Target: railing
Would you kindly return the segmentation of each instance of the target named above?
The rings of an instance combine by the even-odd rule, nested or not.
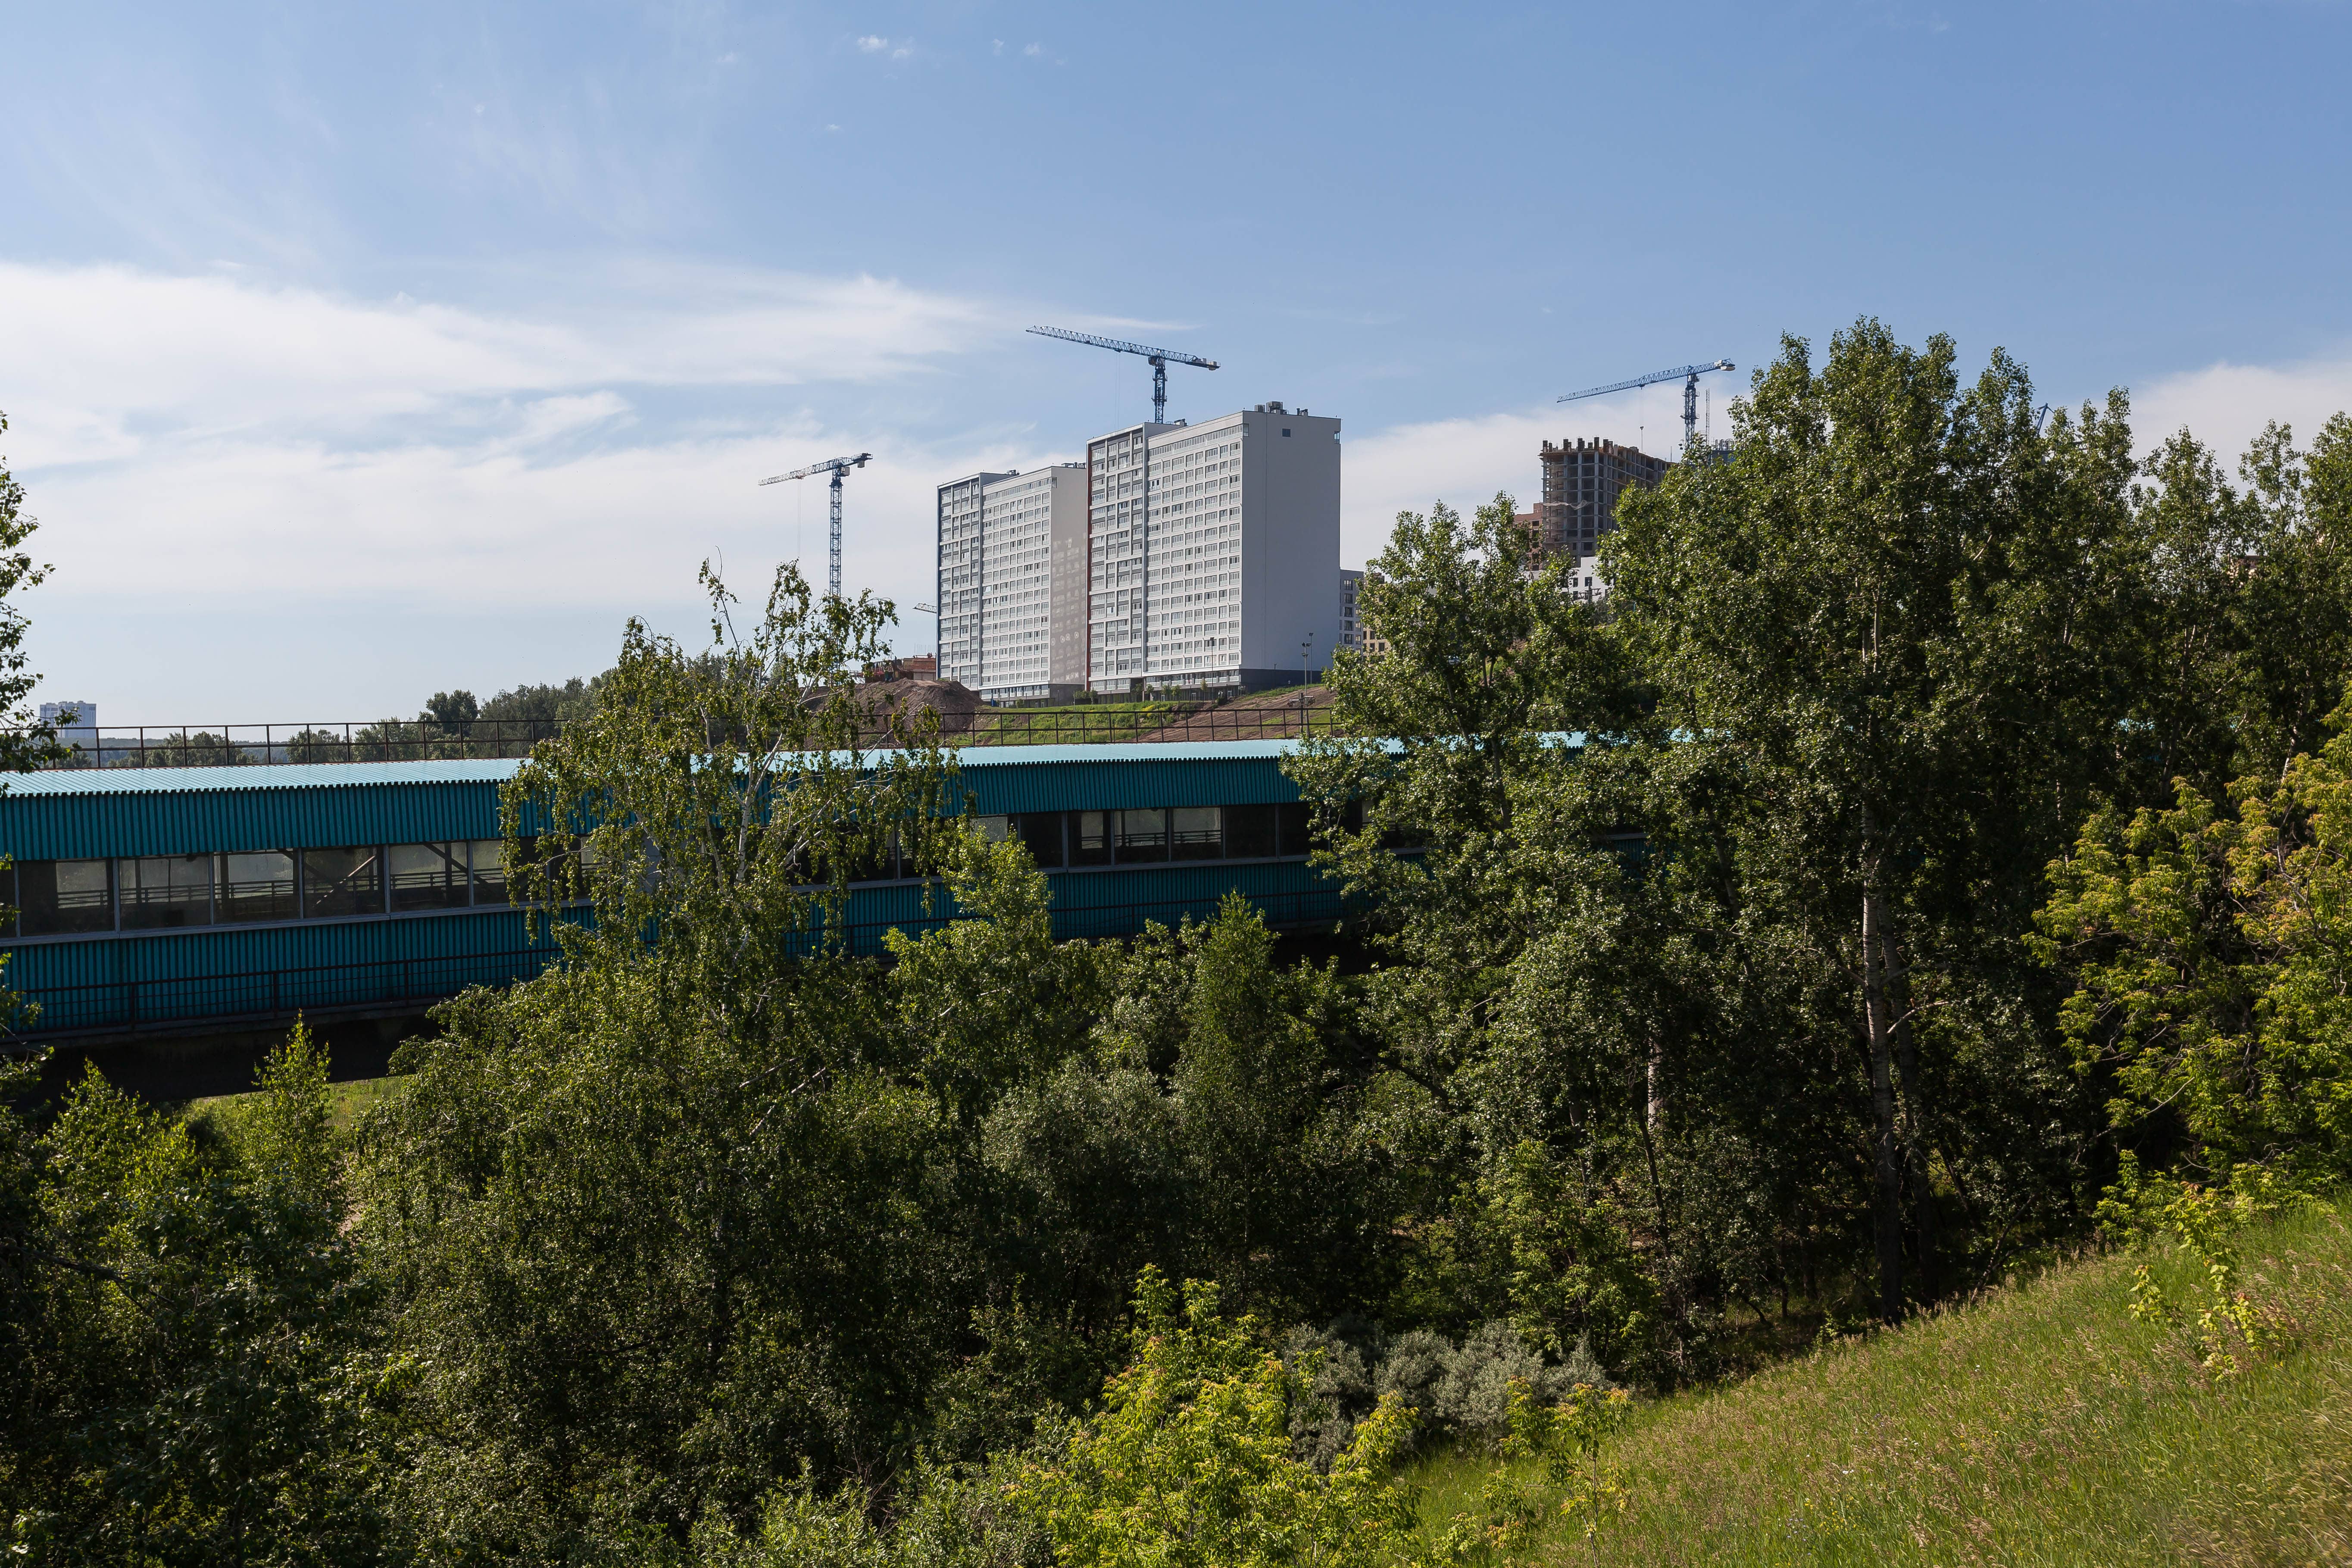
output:
[[[552,721],[478,720],[455,728],[417,721],[147,726],[60,733],[73,755],[50,766],[68,770],[521,758],[539,742],[561,732]],[[940,712],[941,740],[952,746],[1145,743],[1269,740],[1332,732],[1332,711],[1321,689],[1310,689],[1305,700],[1276,694],[1227,705],[1167,704],[1107,704],[1053,709],[983,708],[971,713]],[[905,722],[880,713],[859,732],[861,746],[897,745],[908,731]]]
[[[29,1017],[18,1019],[15,1034],[38,1039],[78,1035],[182,1031],[195,1026],[214,1027],[247,1021],[261,1025],[301,1013],[322,1016],[389,1009],[446,999],[473,985],[508,984],[540,973],[557,955],[551,945],[510,952],[66,986],[28,986],[25,999],[36,1005]]]
[[[26,988],[26,999],[37,1008],[10,1032],[18,1038],[44,1040],[73,1036],[180,1033],[240,1025],[263,1026],[303,1014],[317,1017],[386,1012],[441,1001],[476,985],[503,985],[536,976],[559,956],[552,944],[492,953],[413,958],[226,974]],[[1121,937],[1135,934],[1151,919],[1172,925],[1187,915],[1203,919],[1214,912],[1218,899],[1199,897],[1097,906],[1056,907],[1052,914],[1056,939]],[[1336,921],[1343,910],[1337,888],[1248,895],[1271,927],[1292,930]],[[850,952],[868,955],[884,952],[883,937],[894,928],[916,936],[971,915],[945,910],[934,915],[851,923],[843,928]],[[793,939],[794,948],[814,952],[826,941],[821,933]]]
[[[60,729],[59,741],[72,749],[72,756],[51,766],[63,769],[228,766],[445,759],[499,759],[524,757],[538,741],[554,736],[561,726],[545,721],[478,721],[454,728],[418,720],[328,722],[145,726],[130,728]]]

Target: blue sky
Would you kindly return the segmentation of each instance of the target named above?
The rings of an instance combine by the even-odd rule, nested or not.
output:
[[[2185,422],[2233,451],[2268,416],[2309,429],[2352,399],[2352,5],[2339,3],[1396,7],[1386,5],[40,5],[0,3],[13,107],[0,139],[0,444],[30,492],[56,579],[27,600],[45,694],[97,701],[107,722],[367,718],[458,684],[481,691],[602,668],[631,612],[691,634],[695,565],[712,555],[748,593],[795,552],[822,573],[824,493],[755,479],[841,450],[877,454],[850,483],[847,579],[910,605],[930,596],[930,487],[959,473],[1079,456],[1085,438],[1149,410],[1141,363],[1023,335],[1038,321],[1193,349],[1224,368],[1171,372],[1171,413],[1200,416],[1276,397],[1344,419],[1347,562],[1373,554],[1398,508],[1535,491],[1537,440],[1586,435],[1671,444],[1678,389],[1556,408],[1557,393],[1697,358],[1731,357],[1741,374],[1715,379],[1716,417],[1786,331],[1816,339],[1870,311],[1911,341],[1947,331],[1972,361],[2004,344],[2062,401],[2132,388],[2144,444]],[[902,646],[929,647],[929,618],[907,613]]]

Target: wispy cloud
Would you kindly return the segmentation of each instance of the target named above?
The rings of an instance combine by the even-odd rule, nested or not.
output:
[[[1606,437],[1669,455],[1680,445],[1679,388],[1673,399],[1644,403],[1636,393],[1588,400],[1568,406],[1539,405],[1470,417],[1396,426],[1349,440],[1346,447],[1342,520],[1342,560],[1359,565],[1383,549],[1399,511],[1426,512],[1440,500],[1465,515],[1506,490],[1524,510],[1541,498],[1538,450],[1543,440]],[[1727,433],[1728,420],[1718,416],[1717,430]]]
[[[858,50],[870,54],[884,55],[892,59],[904,59],[912,53],[913,43],[912,39],[896,40],[876,35],[866,35],[855,39]]]
[[[431,417],[471,400],[630,386],[770,385],[869,382],[919,373],[928,363],[961,351],[1005,324],[982,305],[869,277],[830,278],[661,262],[634,262],[603,268],[594,309],[503,314],[400,300],[375,301],[215,275],[170,275],[118,267],[53,268],[0,263],[0,342],[6,343],[12,397],[47,411],[40,461],[100,460],[131,455],[153,440],[252,428],[366,438],[390,419]]]
[[[2134,392],[2133,427],[2143,453],[2184,426],[2229,461],[2243,451],[2267,423],[2275,420],[2291,426],[2299,445],[2307,447],[2329,416],[2352,409],[2352,351],[2281,366],[2220,363],[2160,378]]]
[[[250,283],[230,276],[0,265],[0,345],[16,469],[34,483],[46,552],[75,590],[189,595],[248,593],[263,579],[278,592],[429,594],[440,603],[620,603],[684,585],[702,552],[731,544],[737,559],[773,558],[785,498],[751,482],[783,452],[847,440],[812,415],[696,423],[644,418],[644,398],[728,399],[730,388],[828,388],[910,381],[1013,329],[990,307],[870,278],[826,278],[642,261],[605,268],[593,312],[497,313]],[[903,528],[863,531],[856,548],[878,574],[888,552],[916,563],[928,556],[929,486],[975,455],[866,430],[855,443],[902,459],[859,480],[868,502],[887,494]]]

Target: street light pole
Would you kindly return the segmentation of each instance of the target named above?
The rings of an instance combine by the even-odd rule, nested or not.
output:
[[[1313,637],[1311,631],[1302,641],[1301,668],[1302,674],[1300,695],[1301,726],[1301,740],[1307,739],[1309,721],[1308,686],[1308,661]]]

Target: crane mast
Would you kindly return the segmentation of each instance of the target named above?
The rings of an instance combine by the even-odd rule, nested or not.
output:
[[[844,477],[851,468],[861,468],[872,458],[869,452],[833,458],[758,481],[762,486],[800,479],[824,473],[830,473],[829,564],[828,591],[830,597],[839,598],[842,591],[842,538]]]
[[[1192,354],[1051,327],[1036,326],[1027,329],[1030,333],[1147,358],[1154,372],[1153,423],[1165,424],[1167,364],[1171,362],[1214,371],[1220,367],[1216,362]]]
[[[1698,376],[1704,374],[1733,371],[1737,367],[1726,358],[1712,363],[1689,364],[1562,395],[1557,401],[1562,403],[1632,389],[1676,379],[1684,379],[1684,420],[1685,426],[1685,448],[1696,437],[1698,412]]]

